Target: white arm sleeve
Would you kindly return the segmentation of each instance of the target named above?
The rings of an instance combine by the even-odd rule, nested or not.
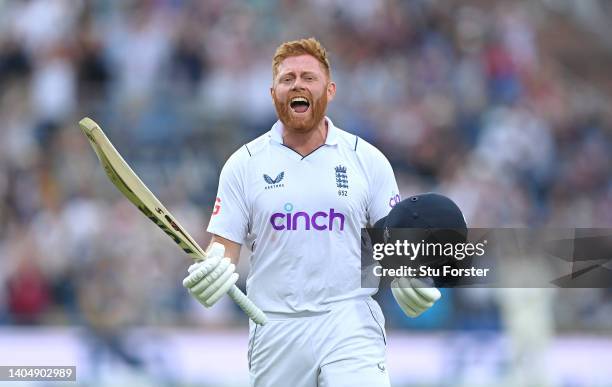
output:
[[[401,200],[397,184],[392,167],[388,160],[381,152],[374,148],[374,152],[372,152],[370,192],[370,198],[367,209],[370,226],[375,224],[374,223],[389,213],[393,206]]]
[[[223,168],[220,175],[217,196],[207,231],[242,245],[248,233],[249,215],[247,200],[247,194],[245,189],[246,183],[246,165],[250,156],[244,147],[237,151],[228,159]]]

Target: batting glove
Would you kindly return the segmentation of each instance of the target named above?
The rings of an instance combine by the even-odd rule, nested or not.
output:
[[[183,286],[188,289],[189,293],[193,296],[203,305],[208,308],[215,304],[236,282],[239,276],[235,271],[235,265],[231,263],[230,259],[224,256],[225,248],[221,243],[214,242],[207,254],[207,258],[203,261],[192,264],[188,269],[189,274],[183,281]]]
[[[409,316],[414,318],[420,315],[427,310],[432,307],[435,302],[442,297],[440,291],[434,287],[429,287],[422,281],[416,278],[407,278],[403,277],[394,279],[391,284],[392,294],[403,311]]]

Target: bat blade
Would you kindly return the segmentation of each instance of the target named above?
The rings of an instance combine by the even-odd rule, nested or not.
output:
[[[160,228],[180,246],[182,250],[195,259],[205,259],[206,255],[204,251],[174,218],[171,214],[140,179],[115,148],[97,123],[86,116],[79,122],[79,126],[88,139],[107,175],[111,181],[126,198],[131,202],[148,218]],[[237,287],[233,286],[228,293],[253,321],[261,325],[267,321],[266,315],[245,296]]]
[[[115,148],[99,126],[91,118],[85,118],[78,123],[87,137],[111,182],[148,218],[164,231],[170,237],[188,254],[195,259],[205,259],[205,254],[203,250],[174,218],[170,213],[133,171]]]

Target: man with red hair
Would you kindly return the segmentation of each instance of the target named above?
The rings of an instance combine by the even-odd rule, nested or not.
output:
[[[269,317],[267,325],[250,324],[249,365],[252,385],[275,387],[357,386],[380,387],[390,386],[385,364],[385,345],[384,317],[379,306],[371,297],[377,289],[361,287],[361,229],[383,218],[400,199],[392,167],[382,153],[364,140],[337,127],[325,115],[328,104],[336,95],[336,85],[331,79],[330,63],[325,50],[317,40],[312,38],[282,43],[273,57],[271,96],[279,119],[268,132],[240,148],[227,161],[220,175],[218,195],[208,229],[213,236],[206,261],[193,265],[183,284],[206,307],[213,305],[236,281],[235,265],[243,243],[251,250],[251,269],[247,282],[247,294]],[[407,297],[419,297],[420,292],[410,292]],[[420,305],[430,305],[434,302],[424,301]]]

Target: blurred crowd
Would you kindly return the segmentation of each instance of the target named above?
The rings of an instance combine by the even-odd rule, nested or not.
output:
[[[569,74],[538,37],[549,16],[534,2],[486,2],[486,6],[472,6],[473,1],[354,1],[232,0],[160,0],[138,1],[31,0],[0,2],[0,324],[84,324],[102,332],[118,326],[196,324],[229,326],[246,321],[230,300],[208,311],[192,301],[180,284],[190,260],[125,200],[108,181],[76,123],[86,114],[97,120],[134,169],[201,244],[207,243],[205,230],[216,192],[218,174],[226,158],[243,143],[268,130],[276,119],[269,93],[272,56],[277,45],[287,40],[315,35],[329,50],[338,93],[328,112],[335,124],[374,143],[391,159],[403,197],[431,190],[447,194],[461,206],[470,227],[610,227],[612,223],[612,132],[609,95],[580,74]],[[499,291],[494,289],[446,290],[443,301],[419,320],[407,320],[386,291],[378,294],[391,329],[500,329],[503,325]],[[606,289],[564,289],[551,293],[550,312],[558,329],[611,330],[612,294]],[[249,262],[245,256],[241,269],[243,282]]]

